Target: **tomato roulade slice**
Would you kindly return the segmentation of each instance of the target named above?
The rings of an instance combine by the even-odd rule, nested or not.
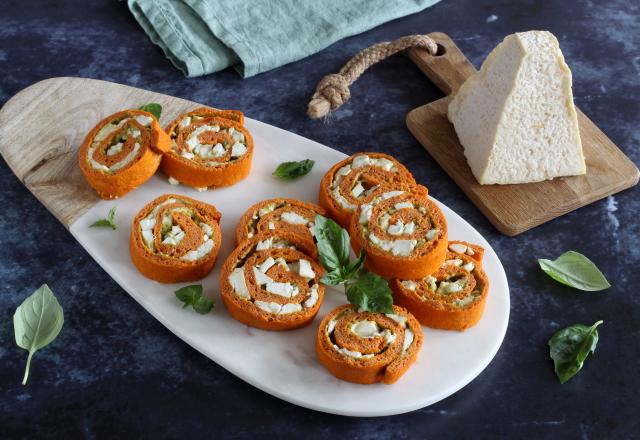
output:
[[[78,160],[80,168],[90,186],[94,188],[102,199],[111,199],[121,197],[148,180],[158,169],[164,152],[169,150],[171,143],[169,136],[163,131],[154,115],[143,110],[126,110],[111,115],[99,122],[87,135],[78,152]]]
[[[215,110],[203,108],[179,116],[166,128],[171,140],[171,148],[162,160],[161,169],[170,179],[172,183],[182,183],[201,190],[211,187],[219,187],[232,185],[245,178],[249,173],[251,168],[254,146],[253,138],[249,132],[242,124],[243,118],[241,112]]]
[[[335,376],[343,380],[363,384],[381,382],[388,384],[396,382],[415,361],[423,343],[423,334],[419,322],[402,307],[393,306],[394,314],[389,314],[366,312],[359,312],[356,306],[344,305],[335,309],[324,317],[317,331],[316,346],[316,353],[321,363]]]
[[[414,192],[415,187],[400,187],[392,190],[380,188],[372,193],[370,201],[359,206],[351,220],[350,233],[354,250],[358,253],[363,249],[367,256],[365,264],[368,269],[382,276],[390,278],[412,279],[421,278],[436,271],[444,262],[447,250],[447,223],[443,214],[437,205],[422,192]]]
[[[465,242],[457,241],[450,241],[449,250],[445,261],[438,271],[420,279],[411,280],[395,279],[390,283],[394,296],[394,301],[414,314],[421,324],[434,328],[461,331],[473,326],[480,320],[483,314],[488,293],[489,283],[487,276],[482,267],[482,256],[484,251],[482,247]]]
[[[144,207],[136,216],[133,221],[130,239],[130,255],[135,266],[146,277],[164,283],[173,283],[198,280],[204,277],[213,269],[222,241],[220,226],[221,215],[214,206],[181,195],[167,194],[155,199]]]
[[[334,165],[325,175],[321,181],[319,195],[319,203],[335,221],[344,227],[348,227],[350,219],[359,204],[366,202],[377,188],[390,188],[400,185],[415,185],[416,183],[412,175],[404,166],[391,156],[385,154],[369,152],[356,154]],[[427,188],[421,187],[425,192]]]
[[[312,239],[316,214],[325,215],[325,210],[319,206],[314,204],[298,200],[285,198],[279,198],[261,201],[253,205],[243,214],[238,223],[236,230],[236,244],[250,238],[259,233],[270,232],[282,230],[290,230],[302,235],[305,235]]]
[[[220,286],[223,302],[232,317],[243,324],[262,329],[275,331],[290,330],[305,326],[312,322],[319,310],[324,298],[324,286],[319,282],[324,270],[316,261],[315,244],[311,238],[286,230],[281,230],[270,233],[261,233],[243,242],[232,252],[223,265],[220,276]]]

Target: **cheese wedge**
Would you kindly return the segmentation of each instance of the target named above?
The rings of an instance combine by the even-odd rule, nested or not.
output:
[[[509,35],[489,55],[478,72],[469,78],[461,87],[449,105],[448,118],[453,123],[471,170],[480,184],[510,184],[543,181],[557,177],[584,174],[586,169],[572,93],[572,74],[565,61],[557,40],[551,33],[544,31],[531,31]]]

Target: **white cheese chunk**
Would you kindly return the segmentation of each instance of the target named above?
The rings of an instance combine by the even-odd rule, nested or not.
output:
[[[351,331],[361,338],[371,338],[379,336],[379,329],[377,323],[374,321],[366,320],[355,322],[351,327]]]
[[[260,285],[273,284],[274,280],[268,276],[263,272],[257,268],[255,266],[253,269],[254,276],[257,284]]]
[[[231,154],[232,157],[237,157],[241,156],[246,153],[247,149],[247,147],[241,143],[239,142],[235,142],[232,147]]]
[[[269,257],[263,261],[259,266],[259,270],[263,273],[266,273],[274,264],[275,266],[275,260],[271,257]]]
[[[277,282],[267,282],[265,290],[270,293],[288,298],[290,298],[298,294],[299,290],[298,287],[293,285],[289,283]]]
[[[356,155],[352,161],[352,168],[355,169],[365,166],[369,165],[371,162],[370,156],[366,155]]]
[[[154,118],[142,115],[136,115],[134,119],[141,125],[145,126],[149,126],[152,123],[153,119]]]
[[[401,281],[401,285],[407,289],[413,291],[415,291],[417,287],[417,285],[415,281],[409,280],[403,280],[405,281]]]
[[[543,31],[531,31],[507,36],[489,55],[478,72],[469,78],[458,91],[448,108],[448,118],[453,123],[471,170],[480,184],[511,184],[542,181],[557,177],[585,174],[586,170],[576,112],[573,101],[571,72],[566,64],[557,40],[551,33]]]
[[[405,337],[403,343],[403,352],[406,352],[409,347],[410,347],[414,340],[414,334],[410,329],[406,328],[405,331]]]
[[[310,279],[315,278],[316,275],[312,268],[311,264],[308,260],[302,259],[298,261],[298,272],[300,276],[306,278]]]
[[[454,252],[461,254],[464,254],[467,250],[467,246],[463,244],[459,243],[453,243],[449,245],[449,249]]]
[[[352,189],[351,194],[356,198],[360,196],[365,190],[365,189],[360,182]]]
[[[294,225],[306,225],[309,221],[304,217],[294,212],[284,212],[281,216],[282,221]]]
[[[393,241],[391,249],[393,255],[398,256],[407,256],[411,254],[417,244],[417,240],[414,239],[410,240],[397,240]]]
[[[393,206],[396,210],[405,209],[411,209],[413,208],[413,204],[410,202],[407,201],[403,202],[397,203]]]
[[[150,218],[152,219],[144,219],[140,221],[140,226],[143,231],[146,230],[152,230],[155,225],[156,221],[155,218]]]
[[[206,239],[196,250],[192,250],[187,253],[181,259],[185,261],[195,261],[205,256],[210,253],[214,246],[214,241],[210,239]]]
[[[309,308],[310,308],[314,307],[317,302],[319,298],[318,289],[318,285],[314,284],[311,289],[308,297],[304,302],[304,307]]]
[[[244,276],[244,268],[236,268],[231,273],[228,278],[230,284],[236,295],[244,299],[250,299],[250,294],[248,290]]]

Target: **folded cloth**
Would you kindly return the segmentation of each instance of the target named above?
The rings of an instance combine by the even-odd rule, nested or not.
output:
[[[363,32],[385,22],[420,11],[438,2],[440,0],[396,0],[392,2],[385,0],[240,0],[128,0],[128,5],[134,16],[154,43],[160,46],[172,63],[190,77],[201,76],[233,66],[244,77],[249,77],[306,57],[343,38]]]

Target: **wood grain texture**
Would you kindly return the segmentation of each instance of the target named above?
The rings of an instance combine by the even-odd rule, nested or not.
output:
[[[439,56],[431,56],[425,50],[411,49],[408,55],[426,75],[448,96],[415,109],[407,115],[407,126],[422,145],[499,231],[507,235],[513,236],[576,209],[637,184],[640,175],[638,169],[610,139],[586,116],[578,108],[578,119],[587,169],[587,175],[558,178],[542,182],[512,185],[480,185],[471,172],[453,126],[447,119],[447,109],[452,96],[466,79],[476,71],[452,40],[445,33],[430,34],[445,51]]]
[[[91,128],[103,118],[112,113],[129,108],[136,108],[145,103],[158,102],[163,106],[161,121],[162,126],[180,114],[199,105],[193,102],[157,93],[109,82],[82,78],[61,77],[41,81],[23,90],[10,99],[0,110],[0,152],[11,169],[25,185],[67,228],[79,217],[100,200],[96,193],[86,182],[78,166],[76,156],[78,148]]]

